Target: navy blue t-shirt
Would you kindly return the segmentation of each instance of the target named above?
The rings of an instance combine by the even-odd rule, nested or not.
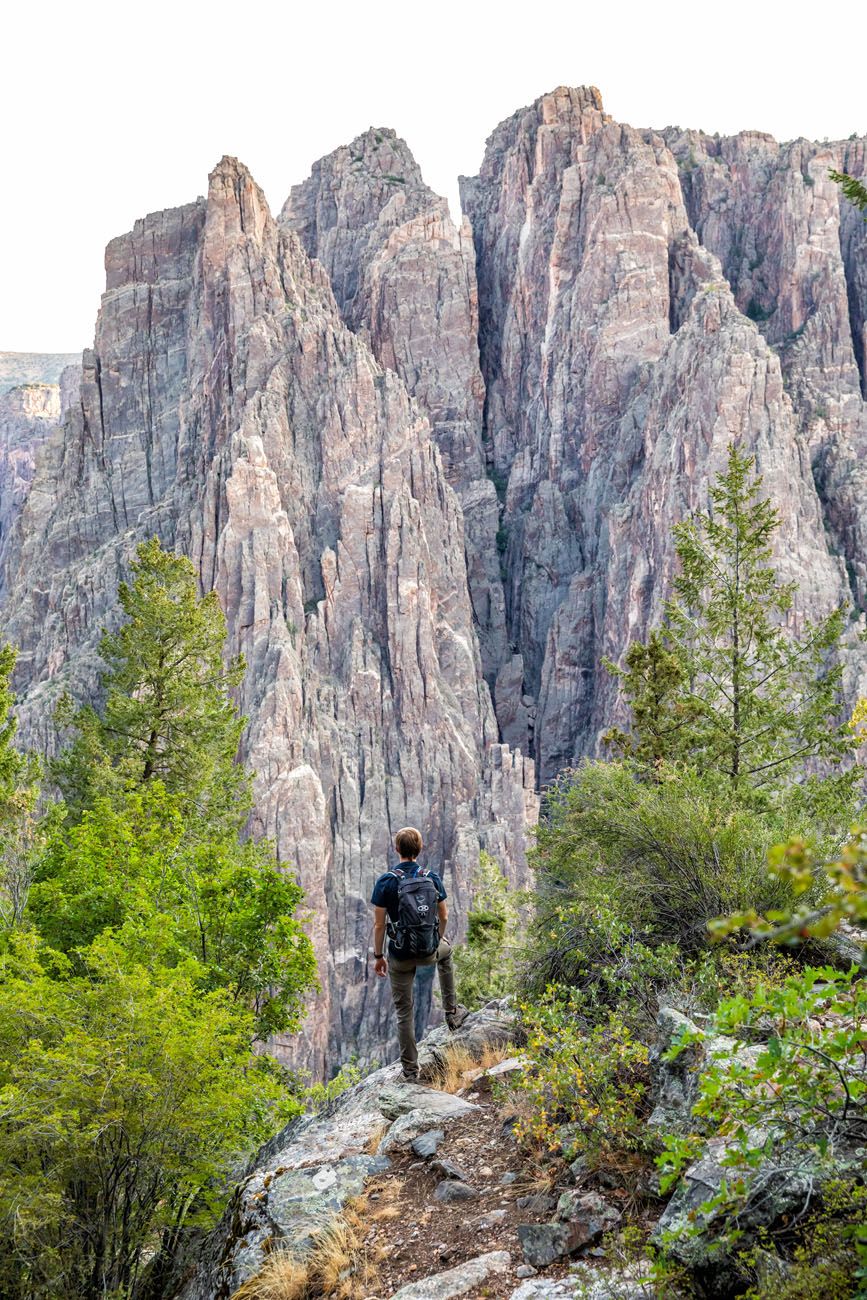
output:
[[[397,892],[398,878],[393,875],[386,873],[379,876],[374,885],[370,901],[372,905],[384,907],[391,922],[397,922],[398,896]],[[430,870],[428,874],[436,889],[438,897],[441,901],[447,899],[447,893],[440,876]],[[404,861],[399,864],[399,869],[411,878],[416,875],[421,865],[419,862]]]

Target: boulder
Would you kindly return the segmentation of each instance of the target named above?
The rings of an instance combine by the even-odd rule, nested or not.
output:
[[[556,1198],[546,1193],[534,1193],[517,1198],[516,1204],[518,1209],[534,1214],[547,1214],[553,1211],[557,1204]]]
[[[544,1268],[556,1261],[569,1255],[583,1243],[581,1230],[570,1224],[554,1223],[519,1225],[517,1231],[525,1262],[539,1268]]]
[[[425,1159],[435,1155],[437,1148],[444,1138],[444,1131],[440,1129],[432,1129],[422,1134],[411,1142],[411,1147],[414,1154],[419,1157]]]
[[[601,1269],[584,1264],[574,1266],[573,1285],[578,1284],[574,1294],[577,1300],[652,1300],[658,1296],[660,1300],[665,1300],[664,1293],[658,1291],[652,1279],[650,1261],[642,1260],[621,1269]]]
[[[460,1165],[448,1158],[441,1158],[432,1162],[432,1169],[444,1179],[453,1179],[468,1182],[469,1176]]]
[[[734,1057],[746,1064],[753,1063],[762,1050],[760,1046],[745,1046],[724,1035],[707,1035],[702,1042],[693,1043],[672,1060],[664,1059],[669,1049],[685,1034],[700,1032],[695,1023],[678,1010],[669,1006],[660,1006],[657,1019],[657,1039],[650,1053],[652,1076],[652,1094],[656,1103],[647,1124],[669,1131],[686,1132],[693,1128],[692,1110],[697,1099],[700,1075],[711,1060]]]
[[[558,1280],[532,1277],[520,1285],[510,1296],[510,1300],[574,1300],[575,1294],[575,1285],[572,1279],[562,1279]]]
[[[478,1106],[457,1096],[428,1089],[419,1089],[426,1097],[416,1097],[420,1103],[417,1107],[397,1117],[392,1123],[380,1142],[378,1153],[384,1155],[403,1149],[409,1149],[417,1138],[451,1121],[480,1110]]]
[[[445,1065],[449,1047],[463,1047],[476,1059],[480,1058],[486,1046],[505,1047],[515,1040],[515,1022],[509,998],[492,1001],[469,1017],[458,1030],[452,1031],[442,1025],[433,1030],[419,1046],[419,1070],[422,1078],[434,1078]]]
[[[463,1181],[451,1178],[447,1178],[441,1181],[437,1186],[434,1192],[434,1198],[438,1201],[444,1203],[475,1199],[479,1194],[476,1190]]]
[[[510,1254],[506,1251],[494,1251],[471,1259],[451,1269],[405,1285],[391,1295],[390,1300],[450,1300],[465,1295],[487,1281],[493,1275],[507,1272],[511,1264]]]
[[[840,1158],[820,1164],[818,1157],[803,1153],[798,1164],[792,1159],[768,1157],[751,1175],[751,1194],[737,1214],[738,1237],[736,1242],[726,1230],[727,1216],[722,1209],[701,1209],[732,1179],[732,1168],[723,1163],[731,1142],[723,1136],[709,1139],[699,1159],[688,1168],[653,1232],[654,1241],[666,1240],[666,1254],[692,1271],[700,1282],[713,1277],[715,1286],[735,1286],[743,1279],[736,1256],[764,1232],[820,1199],[822,1184],[863,1166],[863,1151],[853,1152],[851,1159]]]
[[[561,1222],[565,1222],[580,1230],[585,1239],[579,1245],[586,1245],[596,1240],[620,1221],[621,1213],[607,1202],[599,1194],[592,1192],[582,1193],[576,1190],[567,1190],[560,1197],[557,1204],[557,1217]]]

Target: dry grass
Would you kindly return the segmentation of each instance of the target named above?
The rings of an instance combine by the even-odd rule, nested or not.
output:
[[[248,1280],[235,1294],[231,1300],[317,1300],[324,1295],[339,1300],[359,1300],[369,1294],[381,1253],[370,1249],[364,1239],[368,1220],[389,1217],[400,1212],[392,1204],[400,1195],[401,1183],[393,1179],[395,1185],[385,1193],[380,1206],[371,1211],[369,1196],[365,1193],[347,1203],[342,1215],[334,1219],[320,1231],[311,1252],[301,1259],[283,1245],[276,1247],[257,1275]]]
[[[500,1045],[486,1044],[480,1055],[475,1055],[463,1044],[457,1043],[446,1047],[444,1063],[438,1070],[433,1081],[434,1086],[447,1093],[455,1093],[480,1077],[481,1073],[511,1056],[514,1052],[514,1045]]]
[[[259,1273],[245,1283],[233,1296],[231,1300],[305,1300],[309,1293],[308,1284],[310,1277],[308,1262],[299,1259],[288,1250],[282,1247],[274,1250]]]
[[[368,1212],[366,1217],[374,1222],[388,1221],[400,1216],[402,1212],[399,1204],[403,1191],[403,1180],[397,1177],[392,1177],[381,1185],[381,1191],[375,1208],[372,1208],[368,1201]]]
[[[382,1139],[390,1126],[390,1121],[384,1119],[382,1123],[376,1126],[365,1145],[364,1150],[366,1154],[375,1155]]]

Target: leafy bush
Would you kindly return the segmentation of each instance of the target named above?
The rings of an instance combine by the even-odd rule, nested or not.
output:
[[[304,1089],[303,1098],[306,1109],[317,1111],[324,1109],[344,1093],[360,1082],[365,1075],[354,1058],[342,1066],[330,1080],[311,1084]]]
[[[82,974],[70,977],[66,960],[46,949],[32,933],[13,934],[0,961],[0,1092],[3,1114],[0,1130],[0,1165],[15,1175],[0,1181],[0,1294],[37,1300],[93,1295],[125,1297],[132,1293],[144,1255],[156,1248],[162,1229],[176,1229],[186,1220],[191,1202],[227,1174],[240,1154],[249,1151],[300,1108],[280,1081],[280,1069],[268,1057],[251,1055],[252,1015],[223,990],[203,995],[194,962],[170,968],[141,964],[109,935],[92,944]]]
[[[759,984],[751,997],[737,996],[721,1002],[707,1031],[688,1032],[668,1050],[672,1060],[693,1043],[721,1034],[736,1042],[715,1055],[700,1077],[698,1099],[693,1112],[706,1131],[728,1138],[723,1164],[734,1172],[724,1192],[705,1207],[734,1218],[748,1202],[764,1196],[765,1162],[772,1157],[774,1169],[786,1168],[792,1175],[828,1173],[858,1158],[853,1154],[867,1143],[867,985],[852,971],[846,974],[827,968],[809,968],[777,985]],[[671,1185],[694,1154],[689,1145],[671,1138],[660,1161],[665,1185]]]
[[[788,842],[775,845],[769,853],[769,868],[772,874],[786,884],[800,901],[791,908],[769,910],[763,916],[754,908],[717,919],[711,929],[721,937],[743,927],[750,929],[757,938],[782,943],[811,938],[824,938],[836,931],[842,922],[853,922],[852,937],[860,938],[863,964],[864,932],[863,926],[867,919],[867,826],[854,826],[848,840],[835,857],[825,861],[802,837],[791,837]]]
[[[686,966],[676,944],[648,943],[645,936],[619,914],[616,904],[606,895],[559,902],[556,893],[541,899],[522,972],[522,984],[527,997],[540,997],[551,984],[581,988],[587,1008],[604,1009],[629,1003],[638,1018],[650,1023],[656,1015],[655,993],[660,985],[682,982]]]
[[[767,852],[789,829],[792,815],[798,815],[807,830],[809,808],[799,807],[800,796],[759,807],[743,806],[726,783],[676,766],[658,765],[655,779],[648,779],[644,769],[627,760],[613,763],[591,762],[563,776],[548,796],[545,821],[539,827],[535,857],[539,899],[538,938],[569,962],[574,936],[557,921],[563,907],[570,917],[605,900],[622,920],[650,942],[677,942],[688,952],[701,948],[708,940],[708,922],[721,914],[743,908],[781,908],[794,897],[789,883],[768,873]]]
[[[514,990],[517,950],[517,938],[522,904],[526,901],[525,895],[512,890],[506,877],[492,857],[482,851],[474,882],[473,902],[469,910],[466,942],[455,949],[455,960],[459,998],[469,1009],[474,1009],[493,999],[503,997]]]
[[[841,1181],[830,1184],[823,1190],[821,1207],[810,1214],[801,1227],[798,1242],[786,1251],[789,1260],[785,1275],[776,1272],[773,1289],[775,1300],[864,1300],[867,1295],[867,1188],[863,1184]],[[741,1300],[765,1300],[768,1291],[761,1283],[746,1292]],[[747,1265],[759,1263],[754,1257],[743,1260]]]
[[[577,991],[552,988],[539,1003],[522,1002],[520,1009],[531,1065],[519,1075],[514,1088],[529,1104],[526,1115],[519,1120],[516,1132],[519,1139],[538,1142],[558,1151],[563,1145],[558,1129],[569,1124],[575,1133],[573,1151],[580,1149],[601,1163],[621,1153],[640,1151],[646,1145],[642,1120],[647,1108],[649,1076],[647,1047],[635,1037],[620,1013],[611,1009],[598,1024],[587,1018],[585,1001]]]

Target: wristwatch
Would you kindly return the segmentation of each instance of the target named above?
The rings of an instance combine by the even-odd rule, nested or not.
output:
[[[373,955],[374,960],[379,960],[383,958],[384,956],[384,952],[382,953],[376,954],[375,952],[371,955]]]

